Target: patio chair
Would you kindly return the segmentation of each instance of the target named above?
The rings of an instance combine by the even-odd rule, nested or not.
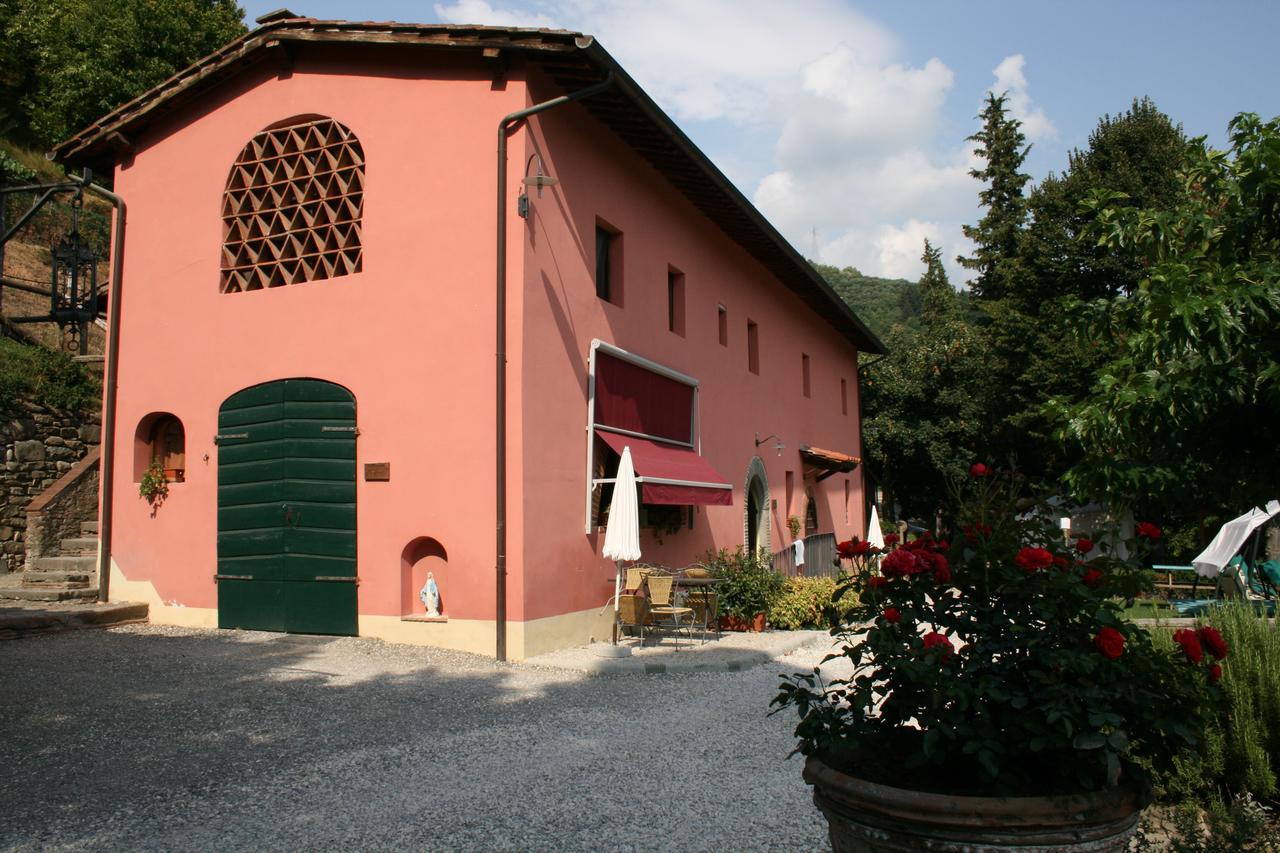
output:
[[[674,577],[668,573],[653,572],[646,579],[650,599],[649,610],[652,628],[671,630],[676,638],[676,647],[679,648],[678,632],[684,629],[692,641],[692,631],[694,612],[691,607],[676,604],[673,599]]]
[[[686,590],[685,604],[693,610],[692,625],[701,627],[702,639],[705,643],[707,633],[714,628],[718,635],[718,598],[714,587],[708,585],[704,586],[692,586]],[[713,573],[707,568],[699,564],[694,564],[683,571],[684,578],[698,580],[711,578]]]

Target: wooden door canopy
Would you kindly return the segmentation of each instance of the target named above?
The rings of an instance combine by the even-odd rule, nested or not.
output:
[[[819,482],[838,473],[847,473],[853,471],[860,463],[860,458],[833,451],[804,445],[800,447],[799,452],[806,469],[806,477],[809,473],[808,469],[815,469],[818,473],[815,480]]]
[[[240,292],[332,278],[361,271],[364,161],[360,142],[348,128],[330,118],[315,118],[261,131],[246,145],[232,167],[223,200],[223,247],[220,288],[223,293]]]

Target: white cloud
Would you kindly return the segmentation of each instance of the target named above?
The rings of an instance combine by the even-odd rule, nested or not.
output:
[[[450,4],[435,4],[434,8],[441,21],[484,25],[541,28],[555,28],[552,19],[544,14],[515,9],[496,9],[489,3],[484,0],[460,0]]]
[[[1052,139],[1057,136],[1057,130],[1046,114],[1042,107],[1034,104],[1028,91],[1028,84],[1024,73],[1025,57],[1020,53],[1005,58],[993,71],[996,80],[990,91],[996,94],[1007,93],[1007,102],[1010,114],[1022,122],[1022,129],[1029,141],[1036,141]]]

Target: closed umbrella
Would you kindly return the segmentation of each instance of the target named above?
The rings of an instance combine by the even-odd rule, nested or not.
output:
[[[885,544],[876,507],[873,503],[868,524],[867,540],[874,548],[883,549]]]
[[[629,446],[624,446],[611,500],[602,556],[616,561],[615,594],[614,598],[615,618],[612,641],[617,642],[617,614],[622,586],[622,562],[638,560],[641,555],[639,540],[639,514],[636,481]]]

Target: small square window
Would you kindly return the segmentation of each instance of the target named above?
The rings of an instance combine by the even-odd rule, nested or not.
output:
[[[669,268],[667,279],[668,330],[683,337],[685,333],[685,275],[674,268]]]
[[[748,368],[751,373],[759,375],[760,371],[758,327],[754,321],[747,320],[747,336]]]
[[[810,358],[807,354],[802,354],[802,379],[803,395],[807,398],[811,397],[811,381]]]
[[[843,377],[840,381],[840,393],[841,409],[842,415],[848,415],[847,384],[846,380]]]
[[[724,347],[728,347],[728,324],[727,311],[724,305],[718,305],[718,336],[719,344]]]

